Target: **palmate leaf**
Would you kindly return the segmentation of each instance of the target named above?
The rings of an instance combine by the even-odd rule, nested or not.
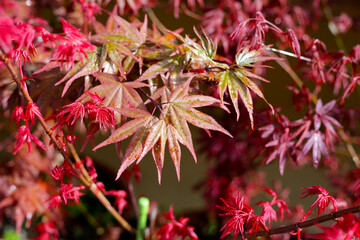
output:
[[[180,177],[180,158],[181,154],[178,142],[186,146],[194,157],[195,161],[197,160],[188,123],[188,122],[200,128],[219,131],[231,137],[231,134],[217,123],[213,118],[195,109],[194,107],[201,107],[219,103],[219,100],[211,97],[199,95],[188,95],[189,87],[192,78],[190,78],[183,86],[179,87],[172,93],[168,88],[163,88],[161,98],[162,103],[164,103],[163,112],[171,127],[168,128],[169,149],[178,175],[178,180]],[[158,93],[154,93],[154,95],[158,95]]]
[[[109,144],[119,142],[133,135],[133,137],[129,144],[128,148],[127,148],[123,162],[118,172],[116,179],[118,179],[123,171],[129,166],[137,159],[139,158],[141,153],[143,149],[143,141],[146,135],[148,134],[147,129],[151,127],[151,123],[155,121],[155,117],[146,111],[134,108],[129,108],[125,109],[121,108],[116,110],[121,114],[128,117],[136,118],[124,124],[113,132],[110,137],[95,147],[93,150],[100,148]]]
[[[257,50],[251,50],[250,52],[249,48],[245,47],[247,48],[240,49],[236,55],[235,61],[236,59],[236,64],[240,67],[250,67],[254,66],[255,63],[257,63],[269,60],[282,60],[277,58],[271,57],[266,57],[261,55],[263,50],[267,49],[265,48],[264,48]]]
[[[244,69],[238,68],[237,69],[229,70],[218,73],[215,78],[219,81],[219,90],[221,101],[223,103],[223,97],[227,88],[237,115],[237,120],[240,115],[239,105],[238,107],[238,101],[239,95],[247,110],[248,111],[252,129],[254,125],[253,120],[253,103],[251,94],[249,88],[256,94],[267,102],[271,109],[273,110],[273,108],[266,100],[264,96],[258,86],[252,81],[247,76],[256,77],[254,74],[250,73]]]
[[[117,173],[117,178],[119,178],[125,169],[135,162],[139,163],[147,153],[151,150],[155,163],[157,167],[159,183],[161,182],[161,172],[163,167],[166,141],[168,141],[170,155],[174,163],[178,179],[180,180],[180,166],[181,154],[180,143],[187,147],[196,161],[196,157],[188,122],[198,127],[209,130],[215,130],[231,136],[229,132],[222,127],[211,117],[193,108],[216,104],[220,104],[220,100],[207,96],[195,95],[189,96],[188,94],[191,77],[184,85],[171,92],[168,88],[164,87],[152,94],[161,98],[163,108],[162,113],[159,118],[153,116],[146,111],[135,108],[124,108],[116,109],[120,114],[134,119],[126,123],[114,131],[109,138],[94,148],[95,150],[104,146],[124,140],[132,135],[132,138],[126,150],[124,159]],[[160,90],[162,94],[159,94]]]
[[[176,55],[169,57],[162,60],[150,66],[136,81],[142,81],[153,78],[160,74],[176,69],[182,69],[183,63],[184,65],[185,56],[181,55]]]
[[[137,91],[134,89],[148,86],[147,84],[139,82],[134,81],[130,82],[122,82],[122,78],[115,75],[106,73],[99,72],[92,74],[95,78],[99,80],[101,84],[97,86],[90,89],[89,90],[90,93],[96,94],[103,99],[103,105],[108,107],[117,108],[129,108],[127,107],[135,108],[139,108],[145,110],[145,107],[141,98]],[[86,102],[91,100],[91,98],[86,92],[76,101]],[[118,116],[116,120],[120,120]],[[120,114],[114,114],[117,116]]]
[[[194,60],[199,61],[211,66],[214,66],[225,69],[227,69],[230,67],[226,64],[217,62],[212,59],[215,58],[216,54],[217,47],[210,38],[204,30],[203,31],[203,37],[194,27],[194,31],[198,37],[201,41],[202,44],[200,45],[193,40],[187,36],[184,38],[180,35],[178,33],[172,32],[168,30],[169,32],[175,36],[184,43],[185,46],[191,51],[188,51],[192,54],[191,59]]]
[[[136,42],[138,46],[142,44],[146,41],[147,35],[147,16],[145,15],[144,21],[140,29],[140,31],[134,26],[130,23],[119,16],[115,15],[112,15],[112,16],[117,24],[119,24],[119,26],[121,26],[125,33],[125,37],[126,36]]]
[[[122,61],[126,56],[131,57],[135,60],[141,63],[142,63],[140,59],[139,59],[132,53],[130,49],[123,45],[119,43],[108,41],[104,43],[104,47],[109,57],[116,67],[118,67],[121,72],[123,72],[121,70],[123,67],[121,63]]]
[[[126,123],[114,131],[109,138],[94,148],[94,150],[112,143],[115,143],[123,140],[133,135],[125,152],[123,161],[118,171],[116,179],[118,179],[124,171],[127,168],[136,161],[138,164],[151,149],[157,167],[159,183],[161,182],[161,172],[163,165],[164,159],[165,145],[167,136],[166,131],[166,124],[164,120],[154,117],[150,113],[137,109],[118,109],[120,113],[129,117],[135,117],[135,119]]]

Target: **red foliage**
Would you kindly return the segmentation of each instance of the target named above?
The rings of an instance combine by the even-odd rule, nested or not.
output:
[[[164,224],[159,230],[157,234],[160,238],[162,240],[169,240],[174,239],[178,237],[181,237],[181,239],[185,239],[187,237],[191,238],[193,240],[197,240],[198,238],[194,231],[194,227],[187,225],[189,218],[180,217],[177,221],[173,213],[173,207],[171,206],[168,213],[164,214],[164,216],[168,221],[168,223]]]
[[[147,213],[138,213],[137,201],[132,184],[132,174],[139,183],[141,175],[139,163],[151,152],[160,182],[168,150],[179,180],[183,144],[197,162],[198,157],[195,150],[199,142],[209,161],[207,174],[199,188],[203,190],[206,203],[206,216],[199,225],[208,220],[209,229],[221,228],[221,239],[232,233],[234,238],[277,233],[286,229],[299,237],[307,236],[305,229],[287,227],[271,229],[275,221],[299,222],[303,224],[318,221],[308,219],[316,206],[318,218],[332,202],[332,212],[340,216],[331,227],[319,226],[323,232],[312,236],[320,238],[331,239],[360,237],[360,222],[349,206],[360,204],[360,171],[348,169],[360,167],[360,161],[357,152],[360,110],[347,99],[358,100],[356,89],[360,82],[360,45],[347,47],[347,38],[358,26],[358,20],[349,13],[330,12],[337,1],[312,1],[312,5],[288,1],[234,0],[215,1],[191,0],[174,0],[167,2],[142,0],[92,1],[88,0],[58,1],[28,1],[24,4],[8,0],[2,0],[0,4],[0,90],[2,119],[0,125],[2,140],[0,144],[0,233],[4,232],[3,222],[14,223],[19,233],[23,225],[38,232],[36,239],[57,239],[67,234],[62,227],[66,214],[59,210],[60,205],[73,201],[81,205],[80,198],[88,187],[127,232],[135,232],[127,222]],[[288,205],[288,189],[283,190],[275,180],[274,190],[264,186],[269,184],[261,166],[279,160],[279,175],[284,175],[300,166],[310,164],[324,171],[329,184],[333,184],[334,196],[319,185],[304,188],[303,197],[318,196],[305,214],[301,207]],[[75,143],[82,142],[82,151],[90,140],[94,146],[93,151],[114,143],[121,163],[115,179],[124,180],[118,189],[106,190],[107,182],[102,180],[103,174],[90,157],[78,156]],[[188,225],[190,218],[180,217],[177,221],[170,206],[164,226],[158,227],[156,208],[151,209],[148,239],[201,238],[205,232]],[[172,31],[165,28],[150,8],[161,8],[171,9],[175,18],[185,15],[198,20],[203,29],[194,26],[195,39],[177,29]],[[296,113],[286,106],[287,94],[279,105],[270,95],[271,90],[282,97],[284,91],[290,91]],[[327,44],[331,41],[321,35],[313,36],[325,25],[321,23],[327,21],[330,32],[338,45],[338,50]],[[282,81],[268,80],[281,67],[287,75],[281,77]],[[263,211],[257,216],[252,205],[262,191],[267,196],[254,204]],[[200,140],[194,136],[190,124],[205,131]],[[98,132],[109,136],[99,144]],[[262,63],[266,61],[275,69],[270,70]],[[198,110],[210,106],[217,111]],[[9,122],[16,121],[16,126],[7,127]],[[44,6],[50,15],[42,15]],[[258,100],[267,102],[265,109]],[[342,217],[336,210],[343,208]],[[100,225],[95,221],[89,220],[95,226]],[[26,142],[28,151],[22,147]]]
[[[318,212],[317,216],[319,216],[325,209],[330,203],[330,201],[332,202],[333,210],[333,211],[337,211],[337,203],[335,199],[335,198],[330,195],[329,194],[327,190],[318,185],[319,186],[314,186],[302,188],[307,190],[299,195],[307,194],[306,195],[301,197],[301,198],[305,198],[312,195],[316,195],[318,196],[316,200],[310,207],[308,211],[304,217],[303,217],[302,221],[306,219],[312,212],[311,211],[317,204],[318,208]]]

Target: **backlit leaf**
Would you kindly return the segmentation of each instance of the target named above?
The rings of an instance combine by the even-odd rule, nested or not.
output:
[[[97,52],[93,52],[88,54],[88,59],[86,59],[82,62],[78,62],[61,80],[56,83],[56,85],[66,82],[66,83],[63,90],[62,96],[64,96],[67,91],[72,83],[78,78],[83,77],[81,76],[91,75],[91,74],[99,71],[100,69],[99,58]]]
[[[150,121],[153,118],[151,114],[147,113],[148,114],[144,114],[138,115],[135,119],[128,122],[124,124],[120,127],[115,130],[110,136],[110,137],[95,147],[93,150],[96,150],[102,147],[110,144],[113,143],[121,141],[127,138],[132,135],[140,129],[143,129]],[[144,112],[146,111],[142,111],[140,112]]]
[[[95,87],[91,88],[88,92],[92,93],[96,93],[99,97],[103,99],[103,105],[108,107],[117,108],[129,108],[127,107],[135,108],[139,108],[145,110],[142,100],[138,92],[134,89],[147,86],[147,84],[139,82],[122,82],[121,78],[113,74],[103,73],[99,72],[92,75],[102,83]],[[91,98],[86,92],[77,100],[83,102],[91,101]]]
[[[221,102],[223,102],[223,97],[227,88],[237,115],[237,120],[240,115],[240,111],[238,106],[238,102],[239,94],[241,99],[248,111],[252,129],[254,124],[253,121],[253,103],[250,91],[248,90],[250,89],[260,97],[266,101],[273,111],[272,106],[267,102],[261,91],[255,83],[250,80],[247,76],[247,72],[241,69],[236,69],[232,71],[229,70],[221,72],[215,76],[219,83],[219,90]]]
[[[186,58],[182,55],[177,55],[170,57],[160,61],[150,66],[137,80],[137,81],[141,81],[153,78],[160,74],[173,70],[176,66],[180,65],[182,66],[185,59]]]

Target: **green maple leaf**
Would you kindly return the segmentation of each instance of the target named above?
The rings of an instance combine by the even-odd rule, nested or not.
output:
[[[117,24],[121,27],[124,38],[129,39],[129,40],[134,42],[139,46],[145,42],[147,38],[147,16],[145,15],[144,21],[139,31],[137,28],[127,21],[119,16],[114,14],[111,14],[112,17]]]
[[[143,81],[149,79],[151,79],[163,73],[165,73],[169,71],[172,71],[172,73],[176,73],[180,72],[184,65],[185,57],[186,56],[180,55],[175,55],[170,57],[169,57],[157,62],[149,67],[136,81]]]
[[[238,103],[239,95],[248,112],[252,129],[254,125],[253,120],[253,103],[251,94],[250,90],[263,99],[270,107],[274,111],[272,106],[268,103],[259,87],[249,78],[256,78],[265,81],[267,81],[261,77],[256,75],[247,70],[246,67],[252,67],[254,63],[255,63],[267,60],[274,59],[270,57],[264,57],[260,56],[261,50],[254,50],[250,51],[246,48],[236,54],[236,59],[237,67],[218,73],[215,77],[219,83],[218,88],[220,95],[221,102],[223,102],[223,97],[226,90],[228,89],[229,94],[234,107],[237,114],[237,119],[239,118],[240,114]]]
[[[203,31],[203,35],[202,35],[197,31],[195,27],[194,26],[194,31],[200,40],[201,41],[201,45],[197,43],[193,40],[187,36],[184,38],[180,35],[177,33],[169,31],[169,32],[175,36],[184,43],[185,47],[191,50],[187,53],[191,55],[192,56],[189,56],[193,62],[194,61],[202,62],[212,67],[214,66],[225,69],[227,69],[230,67],[226,64],[217,62],[212,59],[214,59],[216,55],[217,47],[210,38],[204,30],[201,31]]]

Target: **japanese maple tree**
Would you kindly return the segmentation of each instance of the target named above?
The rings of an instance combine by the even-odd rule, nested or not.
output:
[[[97,239],[188,239],[253,238],[264,235],[266,239],[360,239],[360,195],[359,124],[360,110],[357,105],[360,68],[360,45],[351,46],[343,39],[359,30],[359,19],[350,14],[337,12],[338,1],[320,0],[299,2],[290,0],[196,1],[116,0],[26,1],[0,0],[0,85],[1,103],[0,182],[0,236],[7,239],[11,236],[30,239],[92,238]],[[177,179],[181,179],[181,164],[184,150],[189,151],[195,162],[208,158],[205,179],[195,187],[203,193],[206,204],[198,213],[180,213],[170,204],[164,208],[156,201],[135,195],[136,183],[148,180],[141,177],[141,173],[148,170],[141,167],[146,155],[152,155],[160,186],[165,162],[173,161]],[[289,199],[290,189],[281,185],[287,172],[295,172],[308,164],[327,180],[326,187],[315,183],[311,186],[302,186],[301,199],[315,197],[307,208]],[[106,171],[101,168],[103,159],[92,160],[87,149],[95,151],[109,145],[115,146],[120,168],[111,170],[117,176],[109,180]],[[167,17],[189,19],[196,23],[188,33],[156,17],[162,10],[166,10]],[[280,176],[272,183],[264,170],[265,165],[277,165]],[[81,234],[70,231],[72,224],[92,230]],[[277,95],[292,96],[279,104],[272,96]],[[325,29],[329,37],[322,37],[316,33]],[[281,81],[271,75],[275,72],[282,74]],[[197,133],[192,126],[204,131]],[[330,46],[333,39],[337,47]]]

